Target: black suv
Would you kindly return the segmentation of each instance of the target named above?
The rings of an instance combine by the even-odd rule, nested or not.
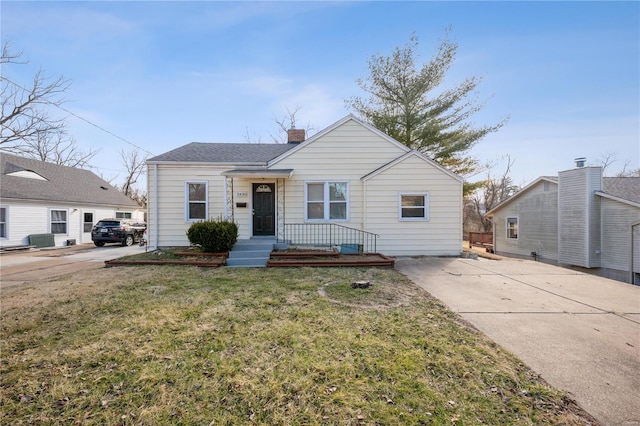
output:
[[[98,221],[91,231],[92,240],[96,246],[101,247],[108,243],[120,243],[124,246],[130,246],[135,243],[143,240],[143,235],[147,227],[145,223],[130,219],[107,218]]]

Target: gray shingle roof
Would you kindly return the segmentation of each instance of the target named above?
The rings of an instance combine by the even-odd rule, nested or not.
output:
[[[636,203],[640,203],[640,177],[603,177],[603,192],[616,197],[631,201]]]
[[[36,200],[56,202],[65,202],[111,206],[116,206],[140,208],[135,202],[90,171],[45,162],[21,157],[1,152],[0,157],[0,197],[28,200]],[[47,180],[42,180],[8,175],[8,173],[22,172],[33,171]]]
[[[297,145],[293,144],[261,144],[239,143],[207,143],[193,142],[147,160],[149,162],[205,162],[230,164],[245,163],[266,163],[270,160],[277,157]]]

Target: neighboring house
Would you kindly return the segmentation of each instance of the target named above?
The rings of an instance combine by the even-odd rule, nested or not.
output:
[[[327,244],[329,238],[331,244],[355,247],[361,251],[376,251],[389,255],[457,255],[461,253],[462,229],[462,179],[416,151],[412,150],[366,123],[349,115],[306,140],[303,129],[289,129],[288,144],[208,143],[191,143],[147,160],[149,247],[183,246],[189,244],[186,233],[191,223],[205,219],[221,217],[231,218],[238,224],[240,240],[263,235],[294,244]]]
[[[142,220],[145,212],[139,205],[90,171],[29,159],[2,152],[0,156],[1,169],[0,182],[0,247],[29,245],[29,235],[40,234],[54,234],[55,246],[65,246],[69,240],[74,240],[78,244],[91,242],[91,228],[99,219],[111,217],[129,217]]]
[[[640,177],[602,177],[602,167],[578,167],[571,170],[563,171],[556,177],[543,176],[531,183],[515,195],[490,210],[486,216],[493,218],[494,249],[496,253],[517,257],[536,258],[546,262],[590,268],[600,275],[622,281],[640,284]]]

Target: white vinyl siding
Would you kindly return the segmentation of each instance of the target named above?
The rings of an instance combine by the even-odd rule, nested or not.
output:
[[[600,250],[600,197],[596,197],[594,193],[602,188],[601,167],[585,167],[559,172],[558,177],[559,184],[558,201],[558,230],[559,248],[558,259],[559,263],[580,266],[589,268],[601,266],[601,256],[595,252]]]
[[[629,271],[631,261],[629,252],[631,244],[631,225],[636,222],[640,221],[640,208],[636,207],[610,199],[598,197],[601,198],[602,220],[602,267],[607,268],[624,271]],[[636,259],[640,251],[640,247],[634,244],[634,252]],[[635,271],[640,272],[637,266]],[[639,224],[636,228],[640,228]]]
[[[328,180],[348,183],[348,219],[341,224],[362,230],[364,217],[363,204],[363,184],[360,178],[404,154],[405,151],[354,121],[348,121],[272,166],[276,169],[294,169],[293,177],[284,180],[285,186],[284,190],[286,203],[285,219],[287,223],[302,223],[306,221],[307,209],[305,195],[307,182],[323,182]],[[394,215],[388,218],[394,220],[397,216],[396,200],[393,203]]]
[[[633,270],[635,274],[640,274],[640,225],[636,225],[633,229],[633,236],[632,234],[633,242],[633,258],[632,262],[633,266]],[[636,281],[635,284],[640,285],[640,281]]]
[[[365,196],[367,205],[366,216],[366,230],[381,235],[377,240],[377,251],[393,256],[431,255],[436,256],[453,256],[460,255],[462,248],[462,184],[452,176],[416,156],[411,156],[366,181]],[[428,194],[428,221],[406,221],[398,220],[398,191],[401,187],[404,193]]]
[[[334,214],[346,216],[339,225],[379,234],[377,251],[391,255],[459,255],[462,247],[462,183],[434,165],[418,157],[412,157],[364,182],[362,178],[406,154],[407,150],[354,120],[348,120],[301,147],[279,161],[269,165],[270,169],[293,169],[291,177],[282,180],[283,185],[278,184],[277,196],[284,199],[283,205],[277,202],[278,225],[308,222],[309,199],[307,183],[322,183],[322,198],[312,196],[311,201],[322,214],[322,218],[314,219],[309,222],[331,219],[332,203]],[[220,174],[235,167],[231,164],[201,164],[161,163],[149,165],[147,176],[149,200],[148,207],[149,241],[150,247],[189,245],[185,234],[190,224],[185,219],[184,183],[200,180],[208,182],[208,199],[207,218],[234,214],[233,219],[239,226],[239,239],[251,237],[252,182],[272,183],[276,180],[241,178],[227,179]],[[398,194],[399,190],[409,193],[428,193],[429,221],[398,221]],[[331,199],[331,194],[325,198],[324,187],[327,182],[338,182],[347,184],[346,200]],[[230,208],[239,202],[248,202],[247,208]]]
[[[428,193],[399,193],[399,221],[427,221],[429,218],[429,212]]]
[[[147,180],[149,201],[147,219],[149,243],[149,247],[188,246],[189,242],[186,235],[187,230],[193,222],[187,220],[187,194],[185,182],[207,182],[207,218],[215,218],[225,215],[225,177],[220,174],[233,167],[229,165],[217,166],[207,165],[157,164],[158,176],[157,186],[158,190],[158,198],[154,193],[156,186],[155,165],[148,166]],[[246,221],[237,208],[235,219],[241,231],[241,238],[248,238]],[[234,189],[235,193],[242,191],[250,193],[251,189],[246,185],[241,184],[238,178],[234,180]],[[248,201],[247,197],[236,201]],[[249,209],[243,209],[245,216]]]
[[[518,218],[516,217],[507,217],[506,220],[506,238],[509,239],[518,239]]]
[[[545,181],[540,181],[518,196],[518,198],[508,203],[496,211],[493,218],[494,228],[494,248],[498,254],[511,255],[531,259],[531,252],[536,252],[539,259],[550,260],[557,260],[558,244],[558,192],[556,183]],[[518,217],[518,239],[507,238],[507,219],[511,217]]]
[[[7,208],[7,238],[0,240],[2,247],[9,246],[28,245],[28,235],[35,234],[51,233],[51,210],[61,210],[67,212],[67,234],[54,234],[55,246],[65,246],[67,239],[75,239],[77,244],[92,243],[89,233],[83,233],[84,221],[83,211],[93,211],[95,221],[104,218],[114,218],[117,209],[113,207],[105,207],[93,205],[63,204],[53,206],[46,202],[6,200],[2,199],[2,205]],[[136,219],[143,220],[144,211],[133,211],[133,215]]]
[[[349,218],[349,199],[348,182],[332,181],[325,182],[305,182],[305,196],[306,212],[305,221],[314,222],[318,221],[325,222],[329,221],[334,222],[347,221]]]
[[[208,208],[208,183],[205,181],[190,181],[185,183],[185,198],[186,200],[185,213],[187,221],[194,221],[205,220],[209,217],[207,216]]]
[[[54,234],[68,234],[68,210],[62,210],[50,209],[50,232]]]

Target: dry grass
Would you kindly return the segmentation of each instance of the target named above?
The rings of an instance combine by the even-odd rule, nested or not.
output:
[[[514,358],[475,331],[463,325],[455,315],[392,269],[200,269],[192,267],[132,267],[106,269],[70,276],[3,295],[0,377],[1,424],[264,424],[386,424],[592,424],[596,423]],[[351,281],[366,279],[375,284],[369,290],[351,289]]]

